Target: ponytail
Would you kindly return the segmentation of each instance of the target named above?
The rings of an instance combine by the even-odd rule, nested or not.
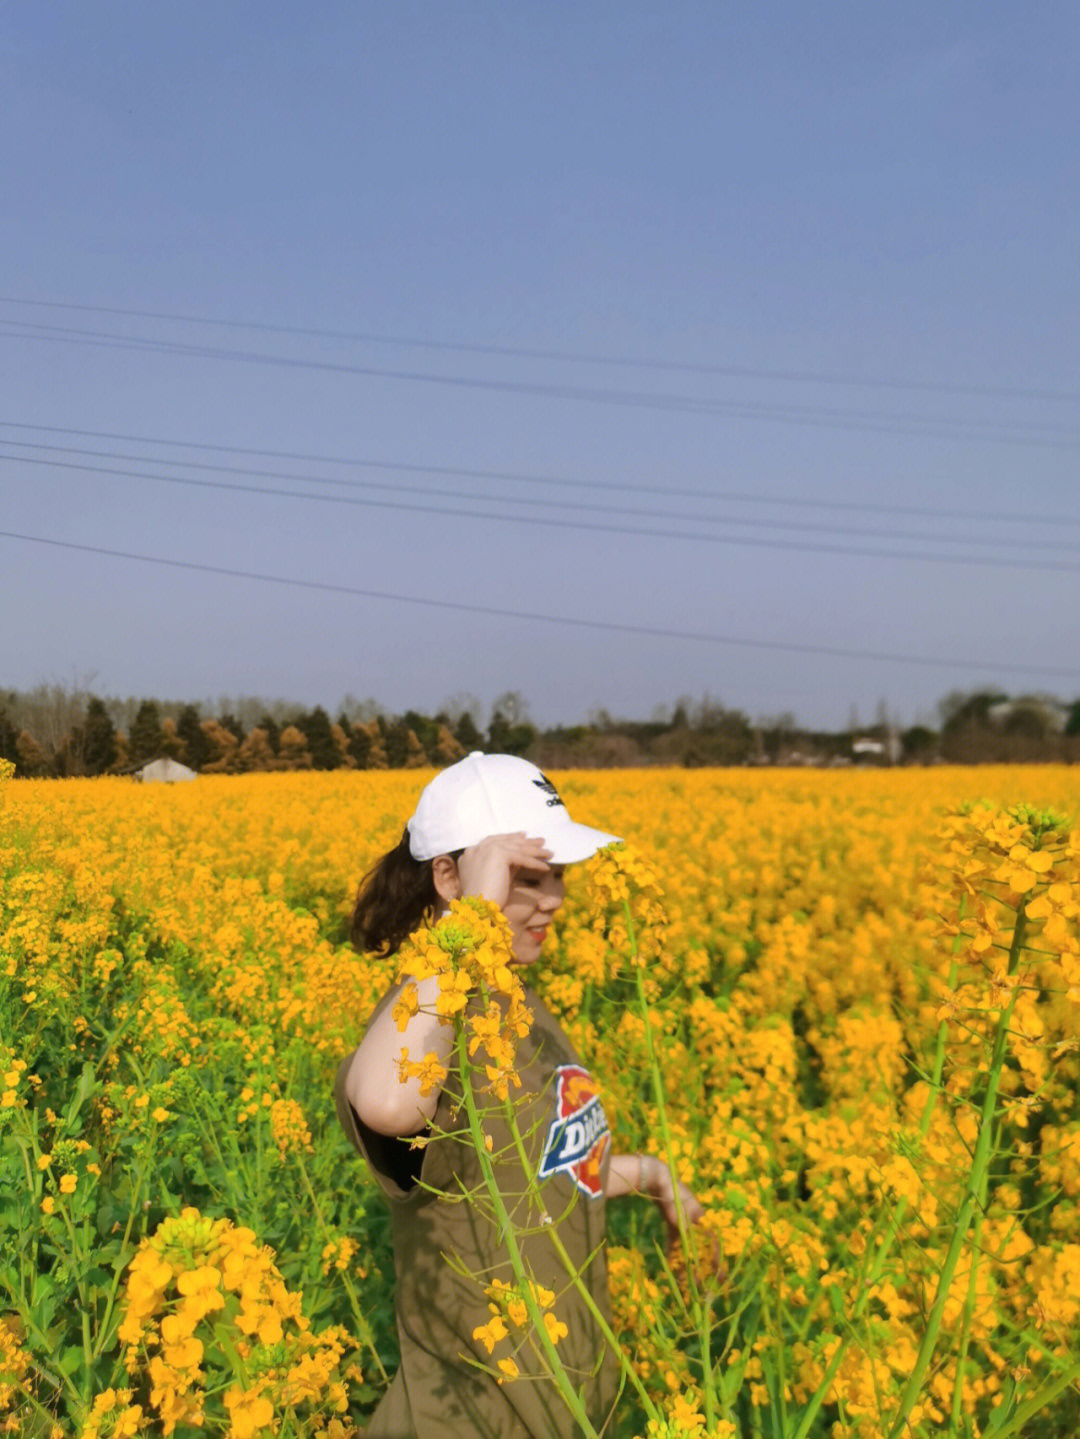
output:
[[[418,861],[411,855],[409,832],[406,828],[398,845],[383,856],[364,877],[360,884],[352,918],[351,939],[358,950],[384,956],[394,953],[408,936],[420,926],[426,917],[438,907],[440,899],[434,885],[432,860]]]

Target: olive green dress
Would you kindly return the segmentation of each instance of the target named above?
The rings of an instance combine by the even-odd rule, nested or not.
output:
[[[335,1089],[337,1111],[347,1135],[367,1161],[390,1205],[396,1280],[396,1320],[402,1363],[365,1432],[373,1439],[569,1439],[579,1432],[568,1408],[529,1342],[515,1349],[525,1331],[507,1321],[508,1336],[490,1354],[472,1332],[492,1319],[483,1287],[495,1278],[514,1283],[509,1261],[499,1241],[462,1105],[456,1105],[453,1074],[440,1095],[432,1131],[450,1131],[453,1137],[434,1138],[420,1151],[409,1149],[410,1140],[381,1136],[361,1123],[343,1091],[350,1055],[339,1068]],[[567,1328],[556,1349],[597,1430],[605,1428],[615,1400],[618,1368],[583,1298],[571,1286],[551,1239],[554,1229],[608,1324],[610,1319],[605,1250],[605,1188],[610,1157],[610,1136],[600,1099],[560,1026],[531,988],[525,996],[535,1018],[530,1034],[519,1042],[516,1067],[522,1081],[516,1111],[531,1169],[538,1176],[544,1208],[539,1212],[524,1193],[524,1175],[500,1103],[483,1096],[484,1118],[500,1192],[513,1220],[528,1272],[556,1297],[550,1309]],[[502,1383],[465,1362],[471,1357],[494,1369],[501,1357],[514,1357],[522,1376]],[[453,1197],[478,1190],[476,1204]],[[419,1163],[419,1184],[410,1177]]]

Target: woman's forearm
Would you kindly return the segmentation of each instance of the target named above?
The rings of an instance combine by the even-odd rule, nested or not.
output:
[[[611,1199],[630,1194],[641,1194],[654,1198],[658,1192],[660,1176],[660,1166],[656,1156],[639,1154],[616,1154],[611,1157],[604,1197]]]

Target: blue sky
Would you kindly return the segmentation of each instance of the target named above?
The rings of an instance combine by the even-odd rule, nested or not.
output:
[[[578,722],[596,707],[639,718],[681,695],[709,695],[756,717],[791,709],[807,724],[840,725],[879,706],[910,724],[953,687],[1080,694],[1078,230],[1080,12],[1071,4],[754,5],[558,4],[103,5],[8,6],[0,55],[0,494],[0,575],[0,688],[92,677],[98,692],[180,698],[256,694],[334,706],[346,692],[431,712],[450,696],[521,691],[539,723]]]

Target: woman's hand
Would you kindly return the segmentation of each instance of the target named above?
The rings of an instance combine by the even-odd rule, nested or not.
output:
[[[642,1155],[639,1189],[654,1199],[664,1217],[667,1228],[666,1250],[670,1260],[679,1257],[682,1247],[682,1236],[679,1218],[680,1205],[686,1226],[696,1225],[706,1214],[704,1207],[685,1183],[673,1181],[670,1169],[656,1156]],[[704,1236],[688,1236],[692,1245],[697,1237],[697,1261],[693,1267],[698,1287],[704,1288],[707,1277],[715,1276],[722,1285],[727,1277],[716,1235],[710,1240]]]
[[[542,838],[529,838],[523,831],[511,834],[491,835],[464,851],[456,863],[462,896],[474,895],[487,899],[503,909],[509,898],[516,873],[521,868],[540,874],[549,871],[552,851],[547,848]]]
[[[668,1247],[680,1240],[679,1203],[687,1223],[692,1225],[702,1218],[705,1212],[704,1207],[685,1183],[677,1182],[679,1202],[676,1202],[676,1187],[669,1168],[654,1156],[642,1156],[643,1181],[648,1173],[648,1179],[642,1187],[655,1201],[664,1217],[668,1231]],[[652,1165],[646,1164],[649,1159],[653,1161]]]

